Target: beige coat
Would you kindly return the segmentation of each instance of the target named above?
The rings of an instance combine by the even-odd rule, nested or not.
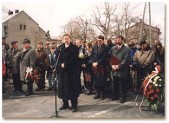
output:
[[[134,61],[138,61],[138,63],[142,66],[147,66],[152,65],[154,61],[155,55],[154,51],[150,50],[146,51],[143,51],[137,50],[135,54],[134,55],[133,59]]]

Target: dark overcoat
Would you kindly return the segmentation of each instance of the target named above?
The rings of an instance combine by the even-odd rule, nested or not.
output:
[[[43,48],[41,48],[41,49],[36,51],[36,64],[35,62],[37,68],[38,67],[42,73],[43,72],[46,70],[47,70],[48,65],[49,63],[49,59],[47,51]]]
[[[8,50],[7,53],[6,59],[7,63],[7,65],[11,70],[11,72],[17,74],[15,73],[20,73],[20,63],[21,53],[21,49],[14,49],[12,48]]]
[[[119,70],[113,71],[112,69],[112,75],[120,78],[127,78],[128,74],[129,65],[130,61],[130,49],[123,44],[121,47],[122,48],[118,48],[117,46],[112,47],[110,51],[110,57],[113,56],[117,58],[119,61],[120,59]]]
[[[106,45],[102,44],[99,48],[98,45],[94,46],[92,50],[91,57],[90,56],[91,60],[91,63],[97,62],[99,67],[100,65],[104,70],[105,72],[106,68],[107,63],[108,51],[109,49]],[[98,86],[102,86],[105,84],[105,80],[106,78],[105,77],[106,73],[104,72],[105,73],[94,73],[94,84]]]
[[[77,46],[76,46],[71,43],[70,44],[66,49],[64,44],[63,44],[58,48],[60,48],[60,52],[58,66],[58,97],[62,99],[67,100],[76,99],[79,95],[81,92],[81,86],[80,82],[78,78],[78,50]],[[61,64],[64,63],[64,67],[66,68],[61,68]]]

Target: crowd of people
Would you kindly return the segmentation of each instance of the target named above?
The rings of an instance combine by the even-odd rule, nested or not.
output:
[[[81,93],[85,93],[86,95],[90,95],[94,94],[94,99],[98,99],[105,100],[106,86],[109,81],[111,89],[110,93],[112,100],[120,100],[120,103],[125,103],[126,99],[126,94],[128,90],[132,90],[133,92],[137,93],[141,86],[144,78],[153,70],[156,65],[159,65],[161,68],[161,73],[164,74],[164,48],[159,41],[155,41],[155,44],[151,47],[144,37],[137,45],[131,41],[126,45],[126,39],[121,35],[117,36],[113,44],[111,39],[105,40],[103,35],[99,35],[96,39],[96,41],[88,42],[84,42],[83,43],[81,39],[77,39],[73,42],[70,35],[67,33],[63,35],[62,43],[61,45],[51,44],[48,40],[45,45],[42,41],[37,41],[37,48],[35,49],[31,47],[31,41],[28,39],[24,39],[22,48],[19,48],[17,41],[11,41],[11,48],[9,48],[9,45],[5,42],[5,38],[2,38],[3,42],[2,43],[3,49],[2,56],[3,78],[3,93],[7,92],[6,91],[5,86],[5,82],[11,73],[14,87],[14,93],[22,93],[28,96],[33,94],[33,85],[34,79],[27,79],[29,70],[37,69],[39,77],[36,81],[37,87],[34,91],[53,91],[56,83],[58,88],[58,97],[63,100],[63,105],[59,109],[61,110],[69,108],[68,100],[71,100],[72,112],[77,112],[78,98]],[[27,85],[27,91],[25,92],[23,91],[22,86],[25,82]],[[49,84],[48,88],[46,88],[46,78]],[[83,81],[80,80],[83,78]]]

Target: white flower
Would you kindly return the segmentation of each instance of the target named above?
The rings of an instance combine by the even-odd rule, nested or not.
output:
[[[162,81],[162,79],[159,79],[159,81]]]
[[[162,85],[159,85],[160,88]]]
[[[155,84],[156,88],[158,85],[159,84]]]
[[[28,73],[32,74],[33,68],[27,67],[26,70],[27,75]]]
[[[79,54],[79,58],[84,58],[84,56],[83,52],[80,52]]]
[[[152,83],[152,81],[148,82],[151,83]]]
[[[27,80],[28,74],[32,75],[33,68],[27,67],[26,70],[26,74],[25,79],[27,83]]]

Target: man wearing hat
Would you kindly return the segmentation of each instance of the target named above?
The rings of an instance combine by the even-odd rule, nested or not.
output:
[[[139,43],[141,49],[136,51],[136,53],[134,55],[133,60],[136,64],[137,62],[137,79],[136,86],[137,90],[136,88],[136,93],[137,93],[141,86],[142,82],[147,75],[147,74],[151,72],[153,63],[154,61],[155,55],[154,51],[150,48],[149,44],[147,43],[145,38],[143,38]]]
[[[23,51],[22,49],[21,54],[20,69],[20,77],[21,81],[26,82],[25,78],[26,76],[26,70],[29,66],[29,68],[33,68],[35,67],[36,57],[36,53],[34,49],[32,49],[32,47],[30,45],[31,43],[29,39],[24,39],[23,44]],[[27,96],[32,95],[33,93],[33,82],[32,80],[28,80],[27,83],[27,93],[24,95]]]
[[[23,93],[22,88],[22,84],[20,80],[20,67],[19,69],[20,61],[21,53],[21,49],[18,48],[18,42],[16,41],[12,41],[11,43],[11,47],[7,52],[7,58],[6,56],[7,60],[6,59],[7,63],[6,61],[7,65],[8,69],[9,67],[11,74],[12,72],[12,76],[14,87],[14,92],[19,93],[17,92]]]
[[[48,54],[44,48],[43,46],[43,42],[42,41],[38,41],[37,43],[36,58],[36,64],[35,62],[37,69],[38,67],[38,69],[40,73],[40,78],[37,83],[38,88],[34,91],[44,91],[45,89],[45,72],[47,69],[49,62]]]

